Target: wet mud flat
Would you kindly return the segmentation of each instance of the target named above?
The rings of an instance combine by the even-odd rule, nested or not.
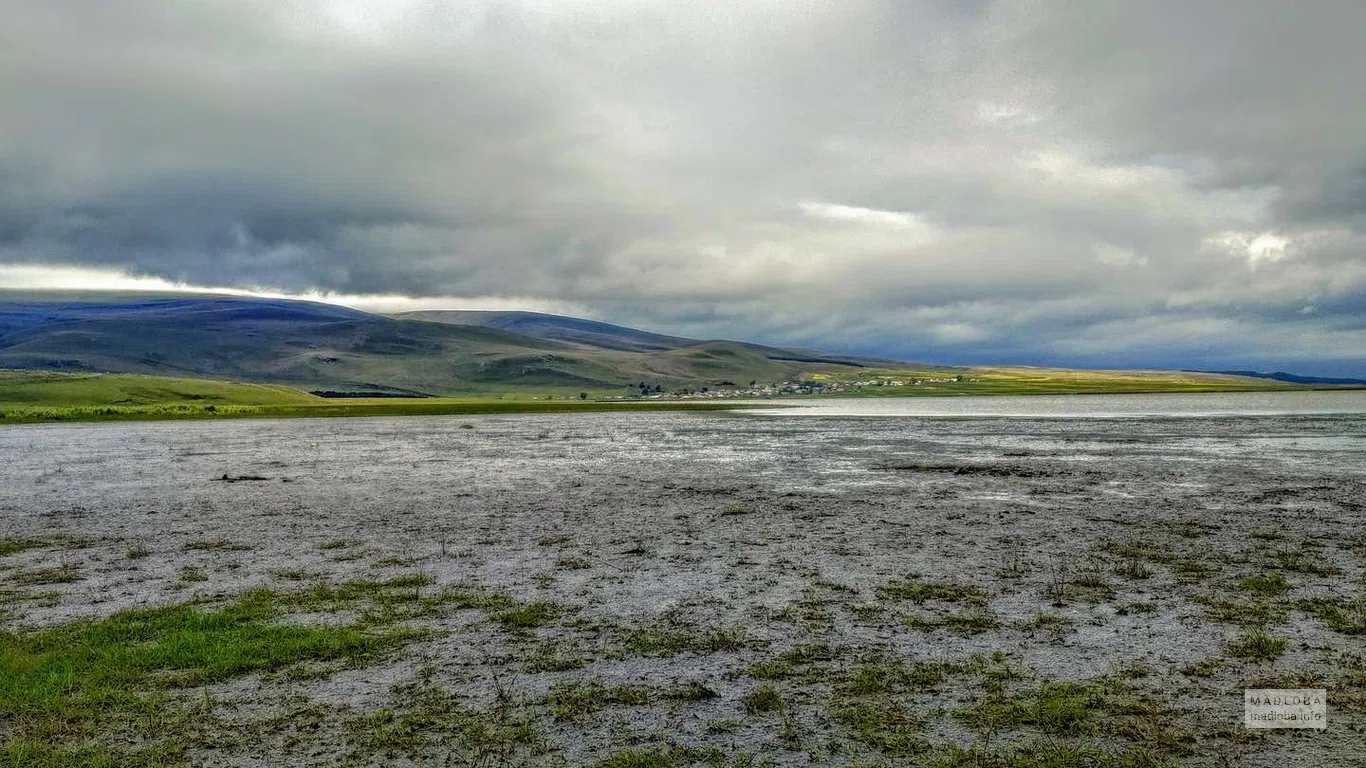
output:
[[[1077,419],[776,418],[748,415],[656,413],[23,426],[0,429],[0,649],[8,681],[0,691],[0,756],[17,765],[745,766],[750,765],[1128,766],[1366,765],[1366,418],[1345,416]],[[1248,731],[1242,726],[1244,688],[1327,688],[1330,726],[1324,731]]]

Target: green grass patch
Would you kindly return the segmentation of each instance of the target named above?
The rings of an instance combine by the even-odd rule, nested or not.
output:
[[[78,569],[70,564],[52,567],[20,571],[11,574],[8,578],[14,583],[21,585],[44,585],[70,583],[77,581],[80,577]]]
[[[1352,600],[1343,600],[1320,596],[1302,599],[1296,603],[1296,608],[1307,613],[1321,621],[1325,626],[1334,631],[1350,635],[1366,635],[1366,592]]]
[[[352,759],[358,761],[366,755],[407,756],[418,757],[438,746],[460,762],[451,764],[478,766],[509,765],[518,753],[536,747],[538,734],[529,718],[516,715],[502,698],[491,710],[476,710],[462,706],[457,699],[445,691],[430,686],[406,686],[399,691],[406,708],[397,711],[388,709],[349,718],[345,724]]]
[[[911,575],[903,579],[894,579],[877,588],[878,595],[886,599],[907,600],[920,605],[930,600],[974,605],[986,605],[987,594],[982,590],[974,586],[945,582],[933,582],[921,580],[918,576]]]
[[[1271,572],[1252,575],[1242,578],[1239,582],[1239,590],[1243,592],[1266,597],[1275,597],[1283,594],[1294,587],[1281,573]]]
[[[489,618],[506,630],[517,633],[528,631],[544,626],[552,621],[561,611],[560,606],[547,602],[534,602],[505,609],[492,614]]]
[[[86,621],[33,632],[0,632],[0,721],[7,722],[7,738],[0,750],[0,763],[30,766],[101,766],[149,764],[178,759],[184,748],[177,719],[184,711],[173,692],[181,688],[212,683],[247,674],[278,670],[305,662],[369,663],[422,635],[408,628],[372,633],[353,626],[311,627],[273,623],[280,612],[269,592],[253,592],[224,607],[213,609],[185,605],[125,611],[100,621]]]
[[[43,546],[44,542],[36,540],[5,537],[0,538],[0,556],[7,556]]]
[[[865,702],[861,701],[838,708],[833,714],[833,719],[849,728],[852,738],[888,757],[897,758],[907,758],[919,756],[929,749],[929,743],[919,735],[924,725],[923,719],[913,714],[901,703],[890,701]]]
[[[629,654],[641,656],[666,657],[684,653],[706,654],[741,650],[744,646],[744,636],[736,630],[726,629],[689,628],[672,624],[662,627],[645,627],[627,630],[623,634],[623,645]]]
[[[546,698],[546,703],[551,706],[555,719],[563,721],[575,720],[593,714],[610,705],[639,706],[648,704],[650,700],[650,690],[643,686],[626,684],[614,686],[607,686],[594,682],[568,682],[553,686]]]
[[[1209,617],[1214,621],[1247,626],[1260,626],[1283,623],[1288,616],[1288,606],[1281,602],[1266,603],[1231,600],[1205,595],[1196,595],[1191,599],[1202,606]]]
[[[207,540],[193,541],[186,544],[184,548],[187,551],[248,551],[252,549],[251,546],[226,539],[218,539],[214,540]]]
[[[786,704],[781,694],[771,685],[763,684],[747,692],[741,700],[746,713],[752,715],[774,712],[785,712]]]
[[[944,629],[962,636],[970,636],[1000,629],[1001,623],[993,616],[983,612],[972,613],[953,614],[937,617],[911,616],[904,620],[907,627],[927,631]]]
[[[996,751],[981,747],[971,748],[952,747],[925,763],[928,768],[1165,768],[1170,764],[1146,748],[1115,750],[1079,745],[1062,744],[1051,741],[1041,741]]]
[[[1228,651],[1233,656],[1247,659],[1269,661],[1280,657],[1286,650],[1288,643],[1286,639],[1273,636],[1264,629],[1259,627],[1250,630],[1228,646]]]

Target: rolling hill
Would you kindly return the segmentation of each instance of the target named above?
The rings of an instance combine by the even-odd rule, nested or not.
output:
[[[466,326],[494,328],[536,338],[570,342],[605,349],[638,352],[654,352],[721,344],[737,346],[771,360],[783,362],[809,363],[859,367],[890,367],[907,365],[901,361],[864,357],[839,355],[803,349],[775,347],[740,341],[706,340],[664,335],[587,319],[523,311],[424,310],[398,313],[394,317]]]
[[[75,374],[115,373],[168,378],[168,382],[87,379],[71,386],[127,387],[169,400],[198,399],[197,391],[184,390],[186,378],[282,385],[329,396],[452,397],[612,394],[691,391],[803,380],[821,382],[816,389],[850,395],[990,394],[1097,391],[1200,391],[1238,389],[1295,388],[1292,383],[1224,374],[1163,371],[1085,371],[920,365],[732,341],[699,340],[653,333],[589,320],[525,312],[418,312],[387,316],[316,302],[228,296],[118,293],[0,293],[0,368]],[[110,389],[97,398],[104,403],[138,399]],[[243,396],[260,400],[270,393],[252,390]],[[204,392],[205,397],[230,397],[224,392]],[[0,390],[14,389],[12,377]]]
[[[734,342],[696,342],[648,351],[623,349],[600,334],[601,345],[585,340],[536,337],[492,327],[380,315],[314,302],[234,297],[127,294],[28,294],[0,294],[0,368],[129,373],[281,383],[312,390],[423,395],[449,395],[515,389],[616,391],[643,382],[668,388],[709,386],[723,381],[784,380],[817,370],[842,370],[856,365],[829,359],[782,359],[782,351]]]

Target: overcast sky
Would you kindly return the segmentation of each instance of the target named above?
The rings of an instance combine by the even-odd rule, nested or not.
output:
[[[281,293],[333,293],[370,307],[457,306],[541,308],[694,336],[742,338],[933,361],[1268,369],[1366,375],[1366,3],[1361,0],[942,0],[666,0],[497,0],[0,0],[0,286],[140,284],[130,278]]]

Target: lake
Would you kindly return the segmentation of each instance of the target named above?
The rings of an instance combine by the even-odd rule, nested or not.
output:
[[[1257,392],[999,396],[985,397],[881,397],[786,399],[779,401],[754,401],[755,407],[744,412],[757,414],[787,416],[884,417],[1021,417],[1060,418],[1249,416],[1359,414],[1366,414],[1366,390]]]

